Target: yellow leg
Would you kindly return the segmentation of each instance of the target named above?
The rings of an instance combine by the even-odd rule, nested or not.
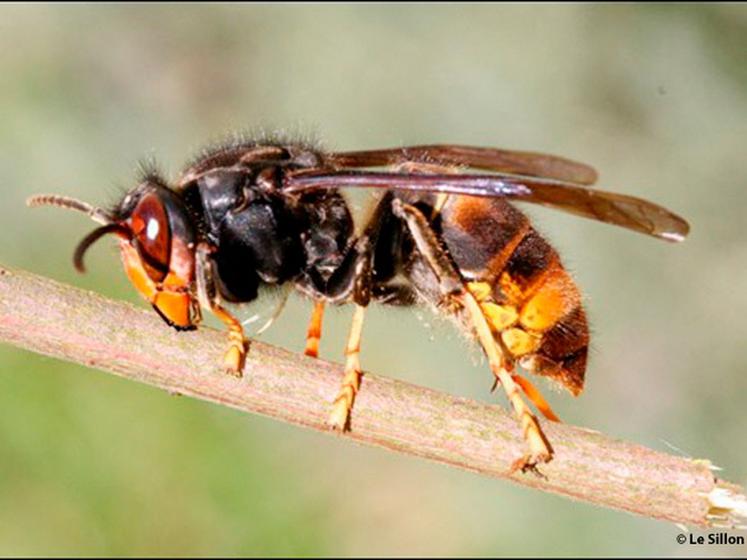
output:
[[[211,255],[215,250],[206,242],[199,242],[195,250],[196,264],[196,277],[197,297],[201,306],[210,310],[228,329],[229,347],[224,356],[224,366],[228,374],[241,377],[244,365],[248,343],[245,337],[242,325],[233,315],[220,305],[216,291],[213,275],[213,263]]]
[[[327,423],[333,428],[343,431],[349,428],[350,415],[356,395],[360,387],[361,373],[359,356],[360,352],[360,345],[365,307],[356,305],[352,323],[345,351],[346,358],[344,376],[340,390],[334,402],[332,411]]]
[[[308,356],[316,358],[319,352],[319,345],[321,334],[323,317],[325,305],[324,301],[320,300],[315,302],[315,304],[307,331],[305,354]]]
[[[522,398],[518,386],[514,381],[510,372],[506,369],[503,354],[495,339],[479,305],[471,292],[468,291],[458,296],[474,327],[479,340],[486,353],[492,371],[503,388],[521,425],[524,437],[529,447],[529,453],[516,461],[511,470],[536,471],[536,464],[549,462],[553,456],[553,450],[541,428],[538,421]]]
[[[516,461],[512,466],[512,470],[532,471],[537,472],[536,465],[550,461],[553,455],[553,451],[536,418],[522,398],[519,389],[506,365],[502,350],[495,338],[485,316],[485,312],[478,301],[486,299],[486,293],[479,293],[480,284],[464,286],[462,279],[453,266],[428,222],[419,209],[395,199],[393,205],[394,214],[405,219],[418,249],[438,278],[445,306],[464,309],[487,356],[492,372],[505,391],[513,409],[521,424],[524,437],[529,447],[529,453]]]
[[[212,312],[226,325],[228,329],[229,347],[224,356],[224,365],[227,373],[241,378],[247,350],[247,343],[241,323],[225,309],[215,302],[212,302],[210,307]]]

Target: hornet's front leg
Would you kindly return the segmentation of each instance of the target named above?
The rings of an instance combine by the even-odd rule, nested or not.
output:
[[[210,247],[206,242],[202,242],[197,245],[196,256],[197,295],[201,306],[209,310],[228,327],[229,346],[224,356],[224,366],[228,374],[241,378],[243,370],[248,344],[240,321],[222,306],[215,286],[213,264]]]

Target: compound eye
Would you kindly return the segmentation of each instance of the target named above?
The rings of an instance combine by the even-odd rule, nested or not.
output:
[[[141,259],[143,267],[154,282],[161,282],[167,275],[169,270],[171,247],[171,235],[167,213],[161,200],[155,193],[147,193],[138,203],[131,215],[131,226],[133,237],[133,243]]]

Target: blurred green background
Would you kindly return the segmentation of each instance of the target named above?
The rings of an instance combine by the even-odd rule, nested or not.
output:
[[[600,185],[659,201],[690,219],[693,231],[686,243],[677,246],[543,209],[528,209],[562,254],[584,291],[594,334],[586,393],[579,400],[557,392],[549,397],[564,420],[674,453],[712,459],[730,480],[747,483],[744,398],[747,393],[747,237],[744,230],[747,205],[747,8],[743,5],[408,5],[142,5],[100,6],[4,5],[0,7],[0,159],[2,187],[0,261],[115,297],[139,302],[121,271],[112,242],[91,251],[88,276],[73,273],[72,248],[92,225],[77,214],[25,209],[28,194],[52,190],[107,204],[133,183],[138,159],[154,155],[172,177],[203,143],[235,130],[258,126],[316,133],[329,149],[354,149],[442,142],[506,147],[554,153],[589,162],[601,171]],[[0,346],[0,555],[31,554],[538,555],[745,554],[745,547],[686,547],[675,544],[676,526],[597,508],[235,412],[8,347]],[[486,401],[492,377],[474,349],[429,313],[377,308],[365,326],[363,357],[366,369]],[[264,340],[300,351],[309,306],[295,298]],[[350,310],[329,313],[322,347],[323,357],[340,360]]]

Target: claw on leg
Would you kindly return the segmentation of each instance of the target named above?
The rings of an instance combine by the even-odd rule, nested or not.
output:
[[[547,462],[551,459],[539,459],[528,454],[514,461],[514,462],[509,470],[509,474],[513,474],[520,470],[523,473],[531,473],[542,479],[547,480],[547,476],[540,471],[536,465]]]
[[[331,413],[328,419],[328,424],[331,428],[343,431],[349,429],[351,411],[359,388],[362,374],[359,359],[361,334],[365,308],[357,304],[356,307],[346,348],[345,372],[339,392],[335,399]]]

